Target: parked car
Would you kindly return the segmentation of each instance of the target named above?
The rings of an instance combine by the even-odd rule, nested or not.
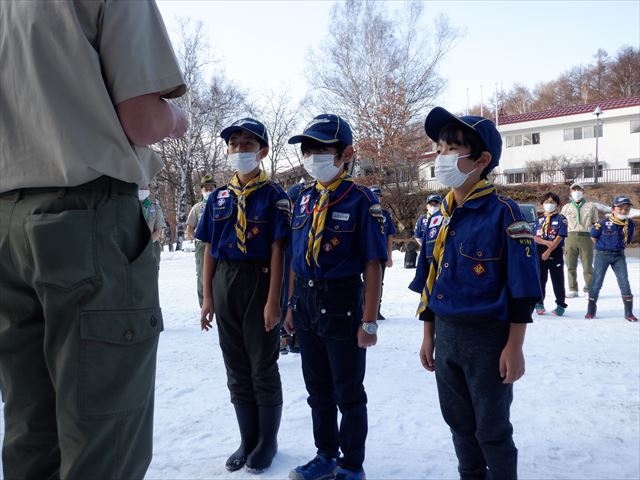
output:
[[[530,204],[518,203],[520,209],[527,222],[531,225],[532,230],[535,232],[538,217],[538,213],[536,205]]]

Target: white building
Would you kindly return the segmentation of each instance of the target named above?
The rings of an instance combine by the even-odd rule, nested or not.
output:
[[[500,184],[516,184],[530,182],[566,183],[572,181],[592,183],[597,151],[598,167],[598,182],[640,182],[640,97],[631,97],[515,115],[499,117],[498,128],[502,136],[503,148],[499,166],[494,171],[491,180]],[[440,186],[433,178],[433,161],[428,161],[421,169],[422,178],[434,187]],[[600,115],[593,114],[599,106]]]

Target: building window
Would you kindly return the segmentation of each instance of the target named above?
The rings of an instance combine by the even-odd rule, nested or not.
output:
[[[576,140],[594,138],[597,133],[598,138],[603,136],[603,124],[601,123],[597,125],[592,125],[583,127],[579,127],[564,129],[564,141]]]
[[[506,148],[509,148],[521,146],[526,146],[540,143],[540,133],[524,133],[526,134],[506,135]]]
[[[630,122],[630,132],[631,134],[636,133],[640,133],[640,118],[636,119],[632,119]]]
[[[640,158],[635,158],[637,159],[631,159],[628,161],[632,176],[633,175],[640,175]]]
[[[510,184],[518,184],[525,183],[526,179],[526,173],[524,172],[505,172],[507,176],[507,183]]]

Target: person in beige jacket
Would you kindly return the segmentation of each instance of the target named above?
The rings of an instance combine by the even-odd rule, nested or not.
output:
[[[568,272],[568,289],[567,298],[578,297],[577,263],[579,258],[582,265],[584,281],[583,292],[588,294],[593,272],[593,244],[590,238],[591,226],[598,221],[598,211],[594,203],[587,201],[584,197],[584,187],[578,183],[573,183],[570,188],[571,197],[569,202],[564,205],[561,211],[568,221],[568,235],[565,242],[565,260]]]

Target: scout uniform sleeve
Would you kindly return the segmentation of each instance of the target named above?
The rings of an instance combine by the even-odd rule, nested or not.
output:
[[[364,264],[374,259],[388,260],[387,247],[384,232],[384,217],[380,204],[370,200],[366,197],[368,199],[362,202],[364,211],[361,215],[361,220],[359,240],[360,250]]]
[[[282,239],[287,240],[290,230],[291,204],[286,192],[278,187],[276,196],[275,207],[273,210],[273,216],[271,220],[273,225],[273,242]]]
[[[191,209],[188,215],[187,219],[186,224],[194,228],[197,226],[198,220],[198,209],[200,204],[196,203]]]
[[[568,233],[568,222],[565,216],[561,214],[559,215],[558,216],[559,224],[559,228],[557,234],[558,236],[567,237]]]
[[[212,239],[213,227],[213,221],[212,223],[213,214],[212,210],[215,197],[216,191],[212,192],[212,193],[207,201],[205,208],[197,225],[195,233],[195,238],[204,242],[211,243]]]

